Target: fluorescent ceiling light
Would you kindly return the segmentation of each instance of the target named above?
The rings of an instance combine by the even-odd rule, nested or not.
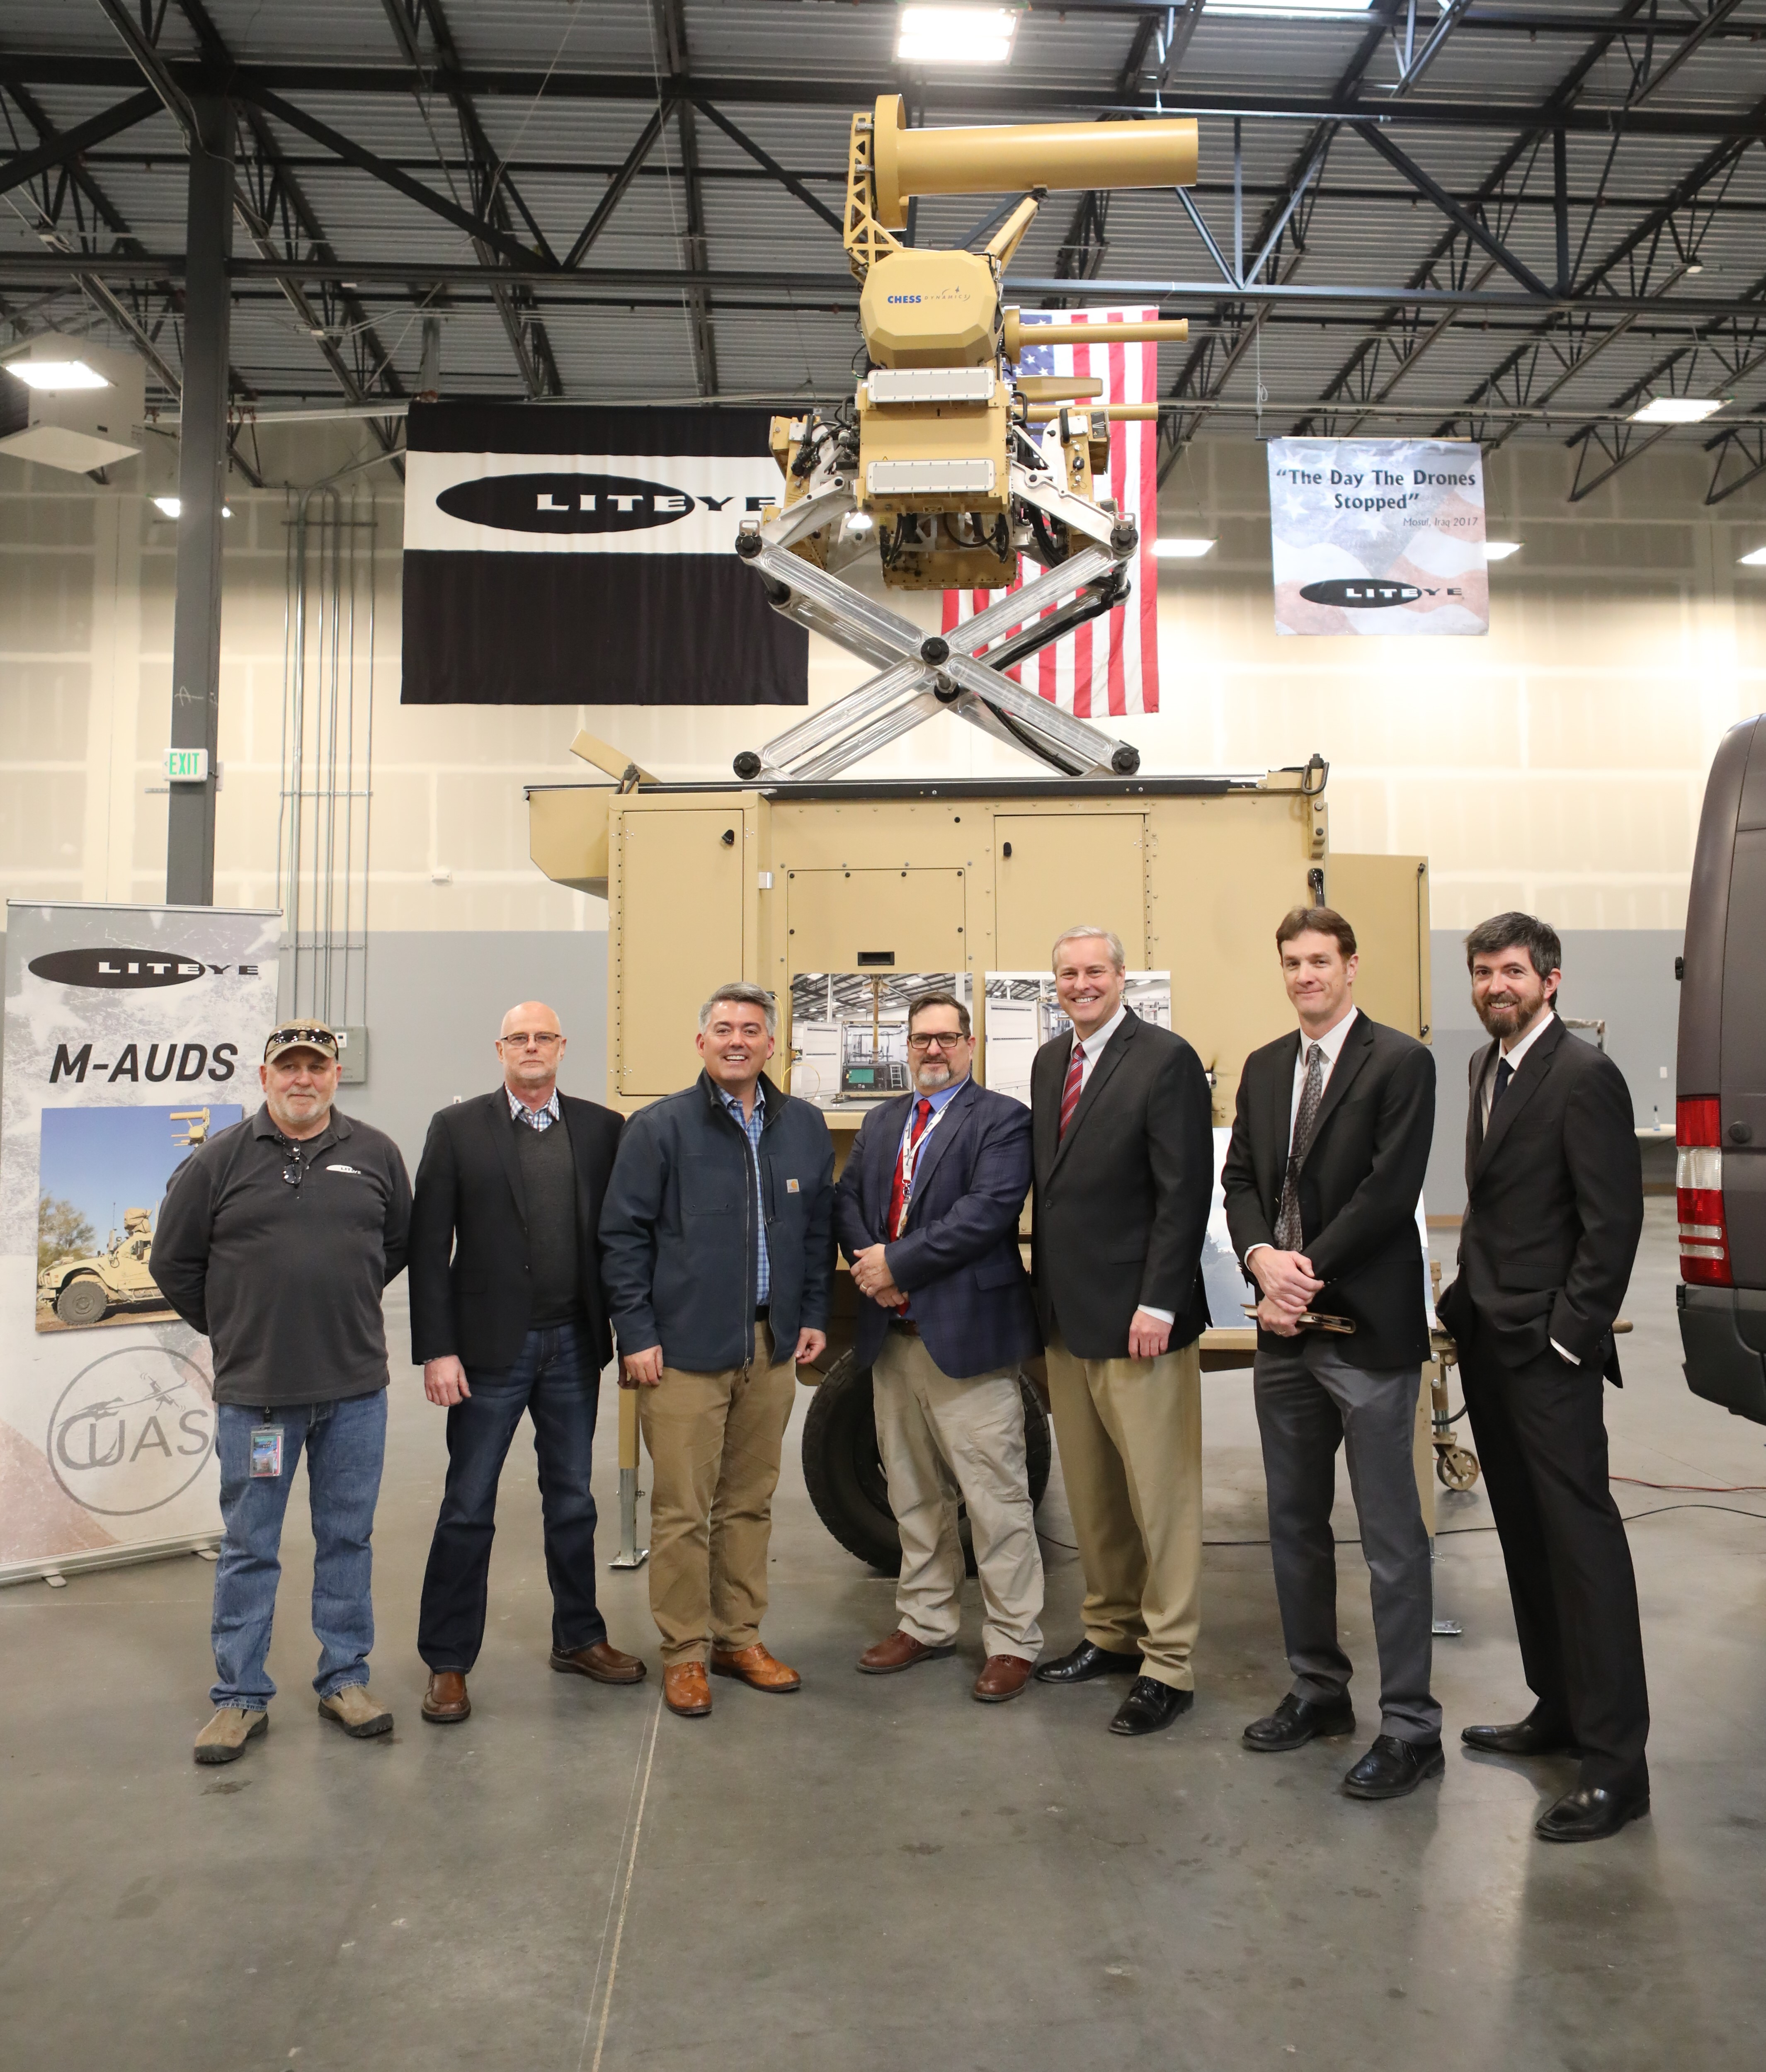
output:
[[[1766,546],[1763,546],[1740,557],[1740,565],[1751,566],[1766,567]]]
[[[15,360],[7,364],[7,371],[33,388],[47,390],[96,389],[112,386],[107,378],[82,360]]]
[[[1213,538],[1192,537],[1160,537],[1153,543],[1153,552],[1156,558],[1187,559],[1199,558],[1211,552],[1216,543]]]
[[[1003,64],[1011,58],[1019,12],[1012,8],[909,4],[899,8],[896,61],[923,64]]]
[[[1368,13],[1372,0],[1211,0],[1209,13],[1341,18],[1354,18]]]
[[[154,507],[169,519],[177,520],[181,515],[181,499],[176,495],[161,495],[152,499]],[[223,518],[229,518],[233,515],[229,507],[224,506],[222,512]]]
[[[1505,560],[1519,552],[1522,543],[1517,541],[1486,541],[1484,551],[1487,561]]]
[[[1655,397],[1632,414],[1631,421],[1649,424],[1669,424],[1696,423],[1704,420],[1722,408],[1724,399],[1695,398],[1669,396]]]

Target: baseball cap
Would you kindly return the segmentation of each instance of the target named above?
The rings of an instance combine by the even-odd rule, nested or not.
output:
[[[319,1021],[308,1019],[290,1022],[273,1030],[266,1038],[263,1061],[267,1064],[295,1047],[315,1050],[332,1061],[338,1059],[340,1046],[336,1034],[328,1025]]]

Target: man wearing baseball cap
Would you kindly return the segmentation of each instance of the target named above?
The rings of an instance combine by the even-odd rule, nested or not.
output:
[[[175,1170],[158,1216],[150,1264],[156,1285],[183,1320],[212,1341],[224,1536],[216,1570],[212,1624],[215,1714],[194,1745],[198,1763],[230,1762],[265,1729],[275,1688],[266,1671],[284,1515],[302,1453],[306,1456],[315,1545],[313,1626],[321,1648],[315,1684],[320,1715],[360,1739],[389,1732],[393,1716],[368,1693],[367,1659],[373,1642],[370,1540],[384,1456],[389,1371],[381,1307],[383,1288],[405,1267],[412,1194],[398,1147],[380,1131],[335,1111],[340,1042],[325,1022],[296,1016],[270,1033],[260,1072],[265,1104],[256,1115],[218,1133]]]

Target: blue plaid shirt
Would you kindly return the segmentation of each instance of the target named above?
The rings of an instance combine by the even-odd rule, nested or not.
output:
[[[538,1133],[542,1133],[554,1124],[562,1119],[558,1096],[555,1087],[548,1102],[537,1109],[530,1109],[505,1087],[504,1090],[513,1120],[525,1123]]]
[[[743,1132],[750,1147],[753,1177],[758,1246],[755,1303],[757,1308],[768,1303],[770,1292],[770,1264],[767,1243],[759,1157],[765,1111],[764,1086],[757,1085],[752,1117],[745,1115],[742,1101],[720,1087],[717,1091],[724,1107]]]

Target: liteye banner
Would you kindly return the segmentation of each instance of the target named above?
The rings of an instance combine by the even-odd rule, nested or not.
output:
[[[7,902],[3,1103],[0,1103],[0,1584],[211,1544],[220,1531],[210,1347],[167,1305],[150,1275],[150,1245],[167,1179],[193,1149],[258,1106],[256,1064],[276,1013],[279,915],[274,911]]]
[[[1476,443],[1428,440],[1342,440],[1275,438],[1267,444],[1276,629],[1282,635],[1436,635],[1485,634],[1489,629],[1481,450]]]

